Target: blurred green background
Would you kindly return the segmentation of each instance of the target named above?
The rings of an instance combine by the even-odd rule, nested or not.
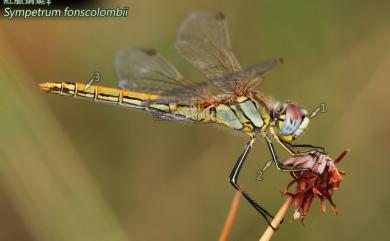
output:
[[[328,112],[311,121],[310,130],[298,141],[325,146],[333,157],[346,148],[351,148],[351,152],[338,167],[347,172],[341,187],[333,197],[341,213],[336,218],[329,209],[325,214],[320,211],[317,199],[303,227],[300,223],[284,223],[272,240],[389,240],[390,234],[388,227],[390,192],[389,162],[390,38],[389,4],[384,1],[279,1],[264,0],[226,1],[133,0],[100,2],[100,7],[130,6],[129,18],[76,18],[58,19],[0,20],[0,241],[30,241],[170,240],[217,240],[234,193],[228,181],[228,175],[247,139],[228,130],[215,127],[154,120],[148,113],[46,94],[37,89],[37,83],[49,81],[87,81],[95,70],[102,72],[103,84],[115,86],[113,60],[116,52],[122,48],[135,46],[154,47],[174,63],[183,74],[191,79],[203,78],[175,53],[173,46],[177,29],[184,18],[194,10],[213,9],[221,11],[227,16],[234,51],[244,66],[273,57],[283,57],[286,62],[271,73],[259,89],[267,95],[280,100],[295,100],[310,111],[325,101]],[[274,167],[266,174],[264,182],[256,182],[256,172],[270,157],[263,142],[258,140],[242,173],[241,182],[254,197],[275,214],[282,201],[280,193],[290,179],[289,174],[277,172]],[[257,241],[267,225],[249,204],[242,200],[229,240]]]

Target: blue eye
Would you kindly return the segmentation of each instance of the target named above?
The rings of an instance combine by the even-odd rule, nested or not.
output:
[[[301,121],[300,119],[294,120],[292,120],[289,116],[287,112],[286,118],[283,122],[283,125],[281,131],[283,135],[290,135],[292,134],[299,128]]]

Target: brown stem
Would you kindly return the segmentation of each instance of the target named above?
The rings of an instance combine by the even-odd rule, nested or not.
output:
[[[226,241],[233,225],[233,224],[238,208],[241,195],[242,194],[238,191],[236,191],[232,202],[230,208],[229,212],[219,238],[218,241]]]
[[[271,223],[271,225],[275,228],[277,228],[293,201],[293,197],[289,196],[288,197],[281,207],[278,212],[275,216]],[[274,233],[275,231],[269,225],[268,227],[263,234],[259,241],[269,241]]]

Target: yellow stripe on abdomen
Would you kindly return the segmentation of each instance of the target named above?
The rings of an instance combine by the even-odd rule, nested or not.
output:
[[[97,101],[110,103],[139,108],[144,108],[144,102],[146,101],[155,99],[160,96],[149,94],[130,91],[123,89],[114,88],[96,85],[91,85],[87,87],[85,83],[78,83],[56,82],[49,82],[47,83],[43,83],[39,85],[41,89],[47,92],[66,96],[70,96],[83,98],[92,100]]]

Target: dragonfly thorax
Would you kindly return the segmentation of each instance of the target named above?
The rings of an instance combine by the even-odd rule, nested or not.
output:
[[[215,108],[215,121],[218,123],[223,124],[233,129],[240,130],[245,132],[249,134],[260,131],[264,125],[268,123],[269,117],[265,107],[261,105],[255,100],[251,98],[243,96],[241,96],[232,101],[228,104],[226,103],[222,103],[218,104]]]

